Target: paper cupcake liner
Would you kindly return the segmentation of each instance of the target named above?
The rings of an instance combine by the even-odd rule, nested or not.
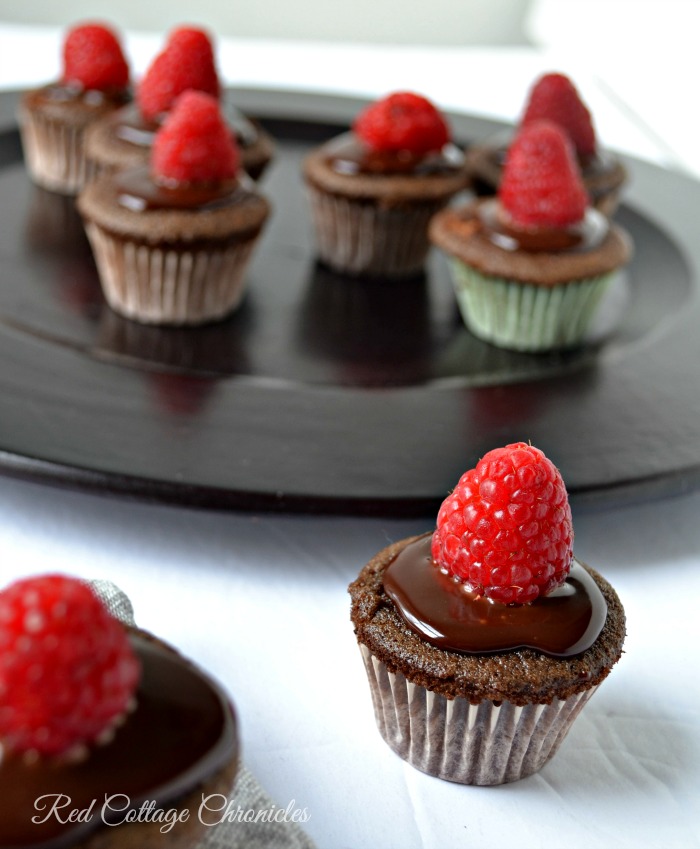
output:
[[[221,318],[234,310],[242,298],[244,291],[244,274],[252,253],[256,237],[226,245],[219,249],[177,250],[135,243],[123,237],[115,236],[92,222],[88,222],[85,227],[93,249],[105,298],[113,309],[124,316],[146,323],[176,325],[199,324]]]
[[[533,352],[573,347],[582,342],[590,328],[601,299],[615,277],[615,272],[554,286],[538,286],[496,277],[485,276],[458,260],[452,260],[451,267],[454,286],[459,308],[466,326],[477,336],[498,346],[515,350]]]
[[[430,246],[427,234],[429,220],[446,204],[442,201],[386,209],[374,203],[338,197],[309,186],[309,194],[319,257],[334,269],[348,274],[378,277],[406,277],[421,273]]]
[[[21,116],[20,126],[22,143],[26,165],[34,182],[46,189],[68,195],[76,195],[92,176],[91,167],[84,155],[83,141],[85,128],[50,119],[44,116],[26,111]]]
[[[409,681],[401,674],[393,674],[364,645],[360,646],[371,690],[375,714],[380,733],[392,750],[414,767],[428,774],[457,783],[477,785],[495,785],[515,781],[537,772],[553,757],[581,709],[598,687],[592,687],[565,700],[555,700],[550,704],[533,704],[520,707],[508,702],[483,701],[475,705],[463,698],[448,699]]]

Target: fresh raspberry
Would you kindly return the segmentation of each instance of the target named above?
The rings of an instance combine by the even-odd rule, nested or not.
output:
[[[465,583],[469,589],[492,600],[506,604],[523,604],[547,594],[564,582],[570,570],[573,554],[573,528],[567,493],[559,471],[540,450],[524,443],[516,443],[488,452],[474,468],[464,474],[452,494],[445,499],[438,514],[437,527],[432,539],[432,556],[437,564]]]
[[[139,86],[137,92],[137,104],[143,116],[148,120],[155,120],[170,110],[178,96],[189,89],[207,93],[216,98],[220,97],[220,84],[216,68],[212,43],[208,34],[201,29],[182,27],[172,32],[163,51],[153,60]]]
[[[588,200],[570,140],[558,126],[550,122],[543,121],[530,124],[521,129],[508,150],[502,178],[498,193],[502,206],[510,215],[514,223],[524,227],[563,228],[581,221],[585,215]]]
[[[549,120],[561,126],[567,133],[574,144],[578,156],[584,159],[594,155],[596,151],[596,137],[590,112],[581,99],[577,90],[569,78],[563,74],[551,73],[541,77],[532,88],[521,122],[521,126],[540,120]]]
[[[75,27],[68,32],[63,45],[63,71],[62,80],[65,84],[93,90],[121,89],[126,88],[129,82],[129,68],[117,37],[113,31],[104,25],[96,24],[87,24]]]
[[[9,750],[21,752],[35,751],[43,755],[62,755],[77,746],[93,742],[125,712],[140,678],[140,665],[132,650],[124,628],[109,612],[88,586],[79,580],[59,575],[47,575],[18,581],[0,592],[0,738]]]
[[[354,131],[364,142],[375,150],[384,151],[407,150],[414,154],[419,155],[441,149],[449,140],[449,129],[443,117],[431,102],[416,93],[398,91],[368,106],[357,116],[353,127]]]
[[[160,130],[155,135],[152,152],[152,171],[155,178],[162,182],[204,182],[224,180],[235,177],[239,164],[239,155],[232,131],[226,124],[221,114],[218,102],[212,96],[196,91],[187,91],[178,98]]]

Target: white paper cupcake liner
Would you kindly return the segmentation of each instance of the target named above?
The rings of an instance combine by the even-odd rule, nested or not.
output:
[[[369,681],[379,731],[392,750],[414,767],[428,774],[453,782],[475,785],[495,785],[515,781],[537,772],[553,757],[581,709],[598,687],[592,687],[565,700],[554,700],[550,705],[534,704],[518,707],[507,701],[499,703],[484,701],[474,706],[464,698],[449,699],[410,682],[401,674],[393,674],[364,645],[360,646]]]
[[[124,316],[146,323],[176,325],[200,324],[221,318],[234,310],[242,299],[245,284],[244,275],[256,241],[255,237],[225,245],[218,249],[211,247],[191,251],[135,243],[122,236],[116,236],[89,221],[85,227],[93,249],[105,298],[113,309]]]
[[[427,234],[429,221],[446,203],[441,201],[394,208],[385,208],[371,202],[344,198],[308,187],[318,254],[323,261],[336,270],[347,274],[377,277],[406,277],[420,273],[423,268],[430,245]]]
[[[466,326],[478,337],[501,347],[527,352],[535,352],[574,347],[582,342],[590,329],[599,303],[615,277],[615,272],[554,286],[538,286],[496,277],[485,276],[458,260],[451,260],[452,277],[459,308]]]
[[[26,164],[34,182],[46,189],[68,195],[75,195],[92,178],[91,167],[84,154],[84,127],[67,124],[24,110],[21,115],[20,124],[22,145]]]

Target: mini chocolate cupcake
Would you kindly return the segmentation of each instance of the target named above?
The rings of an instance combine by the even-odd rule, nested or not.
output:
[[[357,117],[352,133],[343,134],[313,151],[305,160],[303,170],[310,200],[319,258],[333,269],[346,274],[397,278],[415,275],[422,271],[429,248],[427,229],[431,217],[468,184],[463,155],[450,141],[447,123],[431,103],[419,95],[401,92],[393,94],[371,105]]]
[[[89,178],[88,165],[84,150],[84,137],[88,127],[130,101],[129,70],[117,37],[111,29],[99,24],[86,24],[75,27],[68,32],[63,45],[63,71],[60,81],[26,93],[20,101],[18,119],[27,168],[34,182],[46,189],[66,194],[76,194]]]
[[[589,205],[570,142],[559,126],[543,121],[529,124],[520,131],[509,151],[497,198],[477,201],[441,212],[431,223],[431,240],[449,256],[458,305],[466,325],[477,337],[503,348],[533,352],[575,347],[585,341],[602,298],[633,253],[629,234]]]
[[[153,61],[137,88],[135,101],[92,126],[86,138],[86,151],[94,173],[138,166],[147,164],[155,135],[179,95],[190,89],[205,92],[221,101],[223,113],[237,143],[243,168],[251,178],[256,180],[260,177],[272,158],[275,144],[258,123],[247,118],[235,107],[230,96],[223,97],[210,36],[200,28],[182,27],[172,32],[164,49]]]
[[[628,178],[627,170],[615,154],[599,146],[590,113],[570,79],[563,74],[551,73],[538,78],[531,90],[519,125],[520,129],[533,121],[550,120],[565,130],[573,142],[583,181],[593,206],[608,216],[613,214],[619,203],[621,191]],[[475,144],[467,151],[467,163],[476,191],[482,195],[492,195],[496,193],[501,180],[507,150],[512,138],[512,133],[504,132],[485,142]]]
[[[180,325],[205,323],[227,315],[237,307],[244,293],[244,275],[256,242],[269,213],[269,205],[240,168],[238,154],[215,99],[201,92],[189,91],[182,94],[155,139],[150,166],[103,174],[87,186],[77,201],[93,249],[105,297],[116,312],[145,323]]]
[[[466,784],[494,785],[518,780],[541,769],[556,752],[578,714],[620,657],[625,634],[625,614],[615,591],[599,574],[573,559],[571,515],[565,488],[557,469],[537,448],[519,442],[487,453],[474,469],[465,474],[439,511],[435,533],[403,540],[377,553],[351,585],[352,619],[367,672],[379,731],[392,749],[413,766],[439,778]]]
[[[231,792],[239,761],[236,718],[228,698],[211,678],[169,646],[145,632],[126,627],[109,613],[87,584],[62,575],[47,575],[18,581],[0,592],[0,689],[4,693],[0,716],[0,737],[4,750],[0,768],[3,804],[0,808],[0,846],[51,849],[96,849],[156,847],[184,849],[195,844],[205,830],[197,815],[203,794]],[[136,816],[149,806],[153,816]],[[81,816],[69,816],[67,805]],[[170,814],[166,822],[158,811]]]

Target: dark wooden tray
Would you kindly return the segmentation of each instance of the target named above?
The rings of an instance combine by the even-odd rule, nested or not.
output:
[[[700,203],[700,184],[639,162],[630,162],[634,180],[618,219],[633,235],[637,251],[625,285],[614,292],[601,318],[620,312],[616,330],[568,354],[528,355],[504,352],[475,339],[459,321],[443,257],[433,254],[424,278],[397,284],[343,279],[315,263],[298,164],[307,149],[343,129],[359,108],[359,101],[305,94],[241,91],[236,94],[241,108],[260,117],[278,140],[277,159],[262,183],[276,210],[250,270],[248,295],[240,311],[226,322],[195,330],[148,328],[119,318],[104,304],[91,255],[72,202],[32,186],[24,170],[14,116],[15,95],[0,97],[0,472],[33,479],[208,508],[305,511],[404,516],[430,514],[466,468],[488,449],[516,440],[531,440],[559,465],[575,502],[604,503],[679,492],[700,481],[700,346],[698,292],[700,242],[690,227]],[[456,134],[465,143],[492,133],[495,124],[467,116],[452,116]]]

